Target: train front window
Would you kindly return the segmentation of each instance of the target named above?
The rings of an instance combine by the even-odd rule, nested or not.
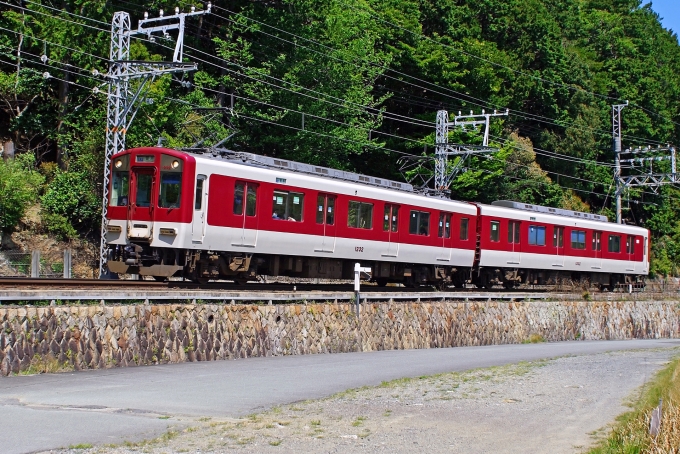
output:
[[[173,172],[163,172],[161,175],[160,194],[159,207],[164,208],[179,208],[180,204],[181,188],[181,173]]]
[[[112,177],[112,182],[110,200],[110,206],[127,206],[129,199],[129,171],[114,171]]]
[[[139,207],[147,207],[151,206],[151,200],[153,179],[153,175],[149,173],[136,173],[136,185],[135,204]]]

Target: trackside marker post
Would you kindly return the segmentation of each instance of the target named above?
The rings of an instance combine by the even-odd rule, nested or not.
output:
[[[360,263],[355,263],[354,272],[354,289],[355,295],[356,315],[358,319],[360,311],[360,273],[364,272],[368,273],[372,271],[370,267],[361,267]]]

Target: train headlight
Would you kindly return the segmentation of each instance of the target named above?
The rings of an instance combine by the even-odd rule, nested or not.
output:
[[[120,168],[124,165],[123,164],[122,160],[117,160],[114,164],[116,168]]]
[[[171,166],[174,170],[175,169],[179,167],[179,162],[178,160],[173,160],[175,161],[172,161]]]

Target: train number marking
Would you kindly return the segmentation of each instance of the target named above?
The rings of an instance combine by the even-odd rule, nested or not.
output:
[[[364,248],[359,246],[356,246],[355,248],[355,252],[363,252],[364,250]]]

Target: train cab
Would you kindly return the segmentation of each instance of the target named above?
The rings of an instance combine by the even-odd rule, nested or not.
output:
[[[165,148],[135,148],[112,156],[107,216],[106,242],[112,246],[127,246],[134,245],[141,250],[147,247],[172,248],[183,247],[184,230],[191,228],[194,192],[195,159],[190,155]],[[115,260],[110,260],[109,269],[113,272],[123,273],[130,272],[126,264],[117,265]]]

